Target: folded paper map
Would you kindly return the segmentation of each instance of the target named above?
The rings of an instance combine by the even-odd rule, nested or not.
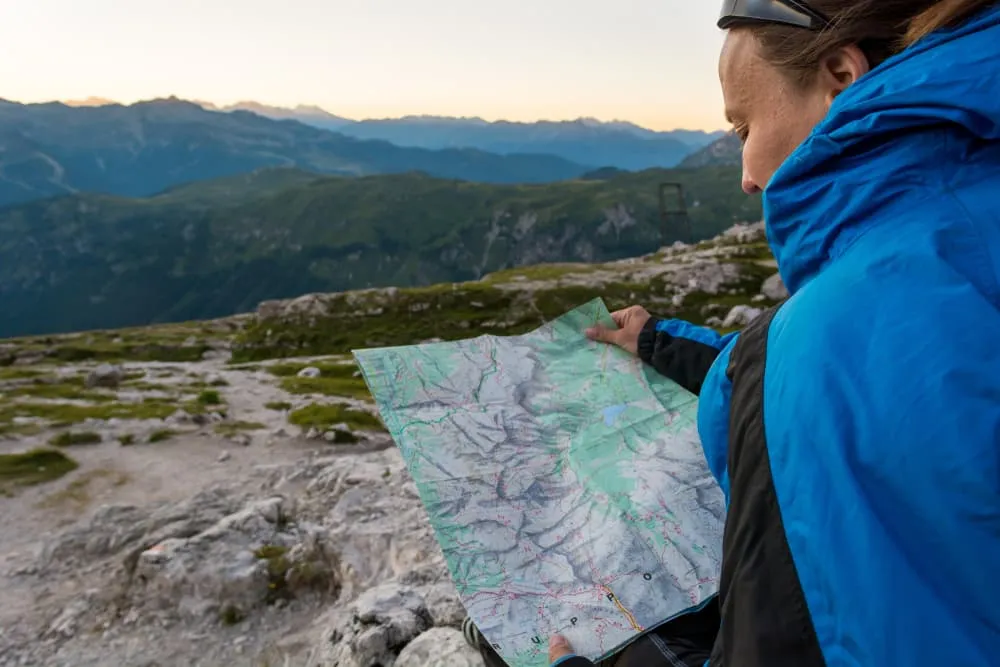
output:
[[[598,298],[527,334],[354,351],[381,414],[416,484],[464,606],[483,634],[511,667],[546,667],[548,636],[558,632],[567,637],[578,653],[594,660],[615,654],[643,632],[702,604],[717,593],[725,508],[722,492],[709,472],[695,429],[697,398],[619,348],[587,340],[583,330],[597,323],[614,326],[604,302]]]

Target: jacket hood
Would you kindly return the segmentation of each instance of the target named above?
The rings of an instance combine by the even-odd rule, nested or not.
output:
[[[959,27],[933,33],[868,73],[836,98],[827,116],[778,169],[762,194],[768,238],[784,282],[792,295],[868,228],[887,219],[899,219],[898,211],[918,212],[920,202],[969,177],[968,155],[979,144],[1000,140],[1000,4],[983,11]]]

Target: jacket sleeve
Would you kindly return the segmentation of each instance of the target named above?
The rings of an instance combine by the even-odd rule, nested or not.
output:
[[[581,656],[572,655],[570,656],[566,656],[555,661],[550,667],[594,667],[595,663],[586,658]]]
[[[638,339],[638,356],[657,371],[696,395],[700,394],[705,379],[717,356],[738,334],[734,333],[723,336],[708,328],[696,326],[682,320],[672,319],[661,319],[653,317],[646,324]]]

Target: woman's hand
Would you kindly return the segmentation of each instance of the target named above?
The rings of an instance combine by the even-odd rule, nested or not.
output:
[[[637,354],[638,339],[639,335],[651,316],[642,306],[634,305],[610,314],[619,329],[615,330],[600,326],[587,329],[585,333],[589,339],[616,345],[634,355]]]
[[[549,654],[548,656],[550,665],[560,659],[574,654],[573,650],[567,639],[560,635],[554,635],[550,637],[549,646]]]

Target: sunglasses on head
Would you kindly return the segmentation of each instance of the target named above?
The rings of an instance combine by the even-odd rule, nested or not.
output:
[[[830,22],[824,15],[800,0],[724,0],[721,14],[717,24],[719,28],[726,29],[735,24],[760,23],[783,24],[813,30],[821,30],[829,26]]]

